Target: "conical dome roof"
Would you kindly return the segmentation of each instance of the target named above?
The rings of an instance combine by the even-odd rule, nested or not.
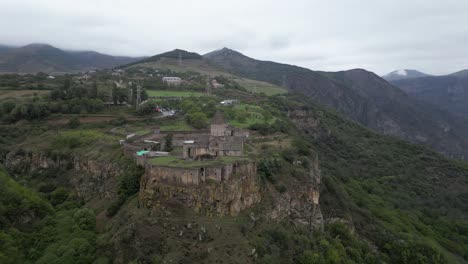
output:
[[[211,121],[211,124],[224,124],[226,123],[224,117],[223,113],[220,111],[216,111],[215,115],[214,116]]]

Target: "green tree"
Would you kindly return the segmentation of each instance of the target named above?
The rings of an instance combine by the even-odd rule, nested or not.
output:
[[[64,202],[68,199],[69,195],[69,193],[65,188],[59,187],[51,193],[50,198],[50,200],[51,204],[55,206],[60,204]]]
[[[187,119],[188,123],[194,127],[194,128],[201,129],[206,127],[208,123],[208,119],[206,115],[204,113],[200,112],[194,112],[196,113],[189,114],[187,115]]]
[[[97,82],[95,81],[93,81],[90,91],[90,93],[89,97],[95,99],[98,97],[98,89]]]
[[[170,133],[165,136],[165,151],[168,152],[172,151],[173,149],[173,144],[172,139],[173,141],[173,135]]]

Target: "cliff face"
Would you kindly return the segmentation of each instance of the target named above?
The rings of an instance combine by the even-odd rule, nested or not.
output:
[[[321,174],[318,159],[315,159],[308,175],[304,175],[305,181],[292,180],[286,191],[281,194],[271,186],[261,181],[256,170],[256,163],[252,161],[225,165],[221,167],[201,168],[171,168],[154,166],[146,164],[145,173],[140,182],[139,202],[147,208],[158,208],[170,202],[179,204],[193,209],[197,213],[210,216],[238,215],[242,211],[260,204],[261,215],[267,219],[280,220],[288,218],[299,224],[308,225],[312,227],[322,227],[323,221],[319,203]],[[266,202],[262,203],[264,197],[269,197]],[[254,219],[261,216],[252,216]]]
[[[295,182],[283,193],[275,198],[271,208],[267,215],[272,219],[278,220],[288,218],[299,224],[307,225],[311,228],[322,228],[323,224],[323,216],[320,209],[319,199],[320,197],[321,171],[320,171],[318,159],[315,160],[308,176],[308,181],[304,182]]]
[[[195,212],[211,216],[236,215],[242,210],[249,208],[261,201],[260,185],[256,173],[256,164],[253,162],[245,162],[225,165],[221,167],[187,169],[179,168],[157,167],[150,165],[146,165],[145,173],[140,182],[140,191],[139,195],[140,203],[147,207],[158,207],[164,201],[176,202],[194,209]]]
[[[25,175],[36,172],[47,170],[56,172],[55,177],[63,177],[62,180],[75,189],[78,196],[86,201],[96,198],[112,198],[116,196],[118,181],[118,176],[122,171],[117,164],[111,163],[99,162],[93,159],[89,159],[85,157],[73,156],[55,156],[40,152],[37,153],[33,152],[32,153],[12,151],[6,157],[4,164],[8,171],[14,176]]]

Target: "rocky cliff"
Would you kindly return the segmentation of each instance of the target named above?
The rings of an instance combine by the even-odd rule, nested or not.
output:
[[[122,171],[120,167],[114,163],[99,162],[94,159],[72,155],[56,155],[39,152],[11,151],[6,157],[4,164],[7,169],[13,176],[17,177],[20,175],[29,175],[33,173],[39,173],[43,171],[53,172],[48,177],[54,177],[65,183],[75,189],[78,196],[86,201],[96,198],[100,199],[105,198],[114,198],[117,192],[118,176]]]
[[[202,214],[211,216],[236,215],[242,210],[249,208],[261,201],[260,184],[256,174],[256,166],[255,162],[241,162],[217,167],[192,169],[188,168],[181,168],[159,167],[147,164],[145,168],[145,173],[140,182],[140,191],[139,195],[140,203],[147,207],[156,207],[160,206],[161,202],[167,201],[176,202],[194,209],[194,211]]]
[[[303,182],[293,182],[285,192],[275,198],[271,210],[266,214],[272,219],[279,220],[288,218],[298,224],[310,226],[308,227],[321,229],[323,226],[323,216],[321,212],[319,201],[320,195],[321,174],[318,159],[315,159],[309,174],[307,177],[307,181]]]
[[[176,203],[191,208],[199,214],[211,216],[236,216],[242,211],[259,205],[261,215],[269,219],[278,220],[289,219],[299,224],[308,225],[312,227],[322,227],[323,221],[319,203],[321,174],[318,159],[315,159],[308,175],[304,175],[305,181],[291,180],[286,191],[280,193],[272,186],[263,182],[257,174],[256,163],[252,161],[225,165],[221,167],[203,168],[175,168],[146,165],[145,173],[140,182],[139,200],[142,205],[148,208],[157,208],[169,202]],[[266,202],[262,203],[263,197],[269,197]]]

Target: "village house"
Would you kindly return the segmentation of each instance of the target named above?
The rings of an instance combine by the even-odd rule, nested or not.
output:
[[[224,87],[224,85],[219,83],[218,83],[216,79],[213,79],[211,82],[212,87],[215,88],[219,88]]]

